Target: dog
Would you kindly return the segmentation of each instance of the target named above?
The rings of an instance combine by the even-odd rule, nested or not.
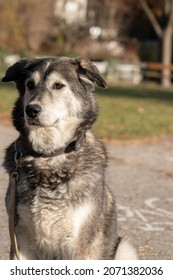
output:
[[[20,259],[41,260],[91,260],[138,259],[136,250],[128,240],[119,237],[117,230],[117,220],[116,207],[113,195],[105,182],[105,170],[107,162],[107,155],[103,143],[94,136],[90,129],[96,119],[98,111],[93,92],[94,83],[101,87],[106,88],[106,83],[95,66],[89,59],[82,57],[73,58],[61,57],[46,57],[42,58],[28,58],[20,60],[8,68],[2,82],[9,82],[14,81],[19,92],[19,96],[14,106],[12,113],[13,124],[19,133],[19,137],[6,150],[4,166],[10,176],[17,167],[18,178],[16,180],[16,208],[15,231]],[[6,196],[6,205],[8,214],[10,210],[10,183]],[[11,248],[11,258],[16,259],[14,248]]]

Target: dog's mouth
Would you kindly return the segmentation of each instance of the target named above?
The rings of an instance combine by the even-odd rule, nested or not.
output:
[[[57,120],[53,123],[52,124],[44,123],[36,119],[31,119],[27,118],[26,122],[26,126],[32,129],[33,128],[43,128],[56,126],[56,124],[57,124],[59,120]]]

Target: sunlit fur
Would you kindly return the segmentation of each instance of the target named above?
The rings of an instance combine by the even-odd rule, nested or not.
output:
[[[69,259],[73,260],[88,259],[137,259],[136,251],[128,241],[118,238],[116,208],[114,198],[110,190],[105,183],[105,171],[107,159],[105,147],[92,133],[90,129],[97,116],[97,107],[92,90],[94,83],[102,87],[106,87],[106,83],[100,75],[96,67],[87,59],[79,57],[74,59],[63,57],[50,57],[48,58],[37,58],[21,60],[8,69],[5,76],[2,80],[4,82],[15,81],[19,94],[12,113],[14,127],[19,131],[19,137],[16,143],[17,151],[21,157],[18,163],[19,180],[17,182],[17,191],[16,196],[17,206],[16,233],[20,259]],[[15,142],[7,148],[4,162],[4,166],[9,174],[15,169]],[[71,143],[76,143],[82,134],[82,139],[78,151],[75,147],[68,153],[64,152]],[[39,106],[39,113],[33,116],[28,113],[27,108],[31,106]],[[6,200],[7,212],[9,212],[9,206],[10,186],[7,191]],[[15,255],[12,249],[12,258],[15,259]]]

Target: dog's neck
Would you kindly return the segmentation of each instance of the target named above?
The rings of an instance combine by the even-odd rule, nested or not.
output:
[[[22,136],[19,136],[19,137],[15,143],[15,152],[18,158],[25,156],[30,156],[39,157],[48,158],[61,155],[64,154],[68,154],[72,152],[77,151],[80,149],[83,144],[85,138],[85,134],[84,132],[80,132],[76,138],[71,141],[64,147],[59,148],[53,151],[45,153],[41,153],[36,151],[32,148],[31,144],[26,141]]]

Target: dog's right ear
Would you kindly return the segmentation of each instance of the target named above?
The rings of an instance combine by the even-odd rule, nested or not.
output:
[[[107,85],[105,81],[100,74],[96,66],[88,59],[84,57],[78,57],[75,59],[75,63],[76,63],[78,67],[78,71],[81,79],[85,81],[86,83],[93,84],[94,82],[99,86],[105,88],[107,87]]]
[[[30,65],[33,60],[34,59],[30,59],[26,58],[28,59],[23,59],[17,62],[13,65],[8,68],[5,75],[2,79],[2,82],[8,82],[12,81],[16,82],[18,80],[25,74],[26,74],[25,69],[26,71],[26,68]]]

